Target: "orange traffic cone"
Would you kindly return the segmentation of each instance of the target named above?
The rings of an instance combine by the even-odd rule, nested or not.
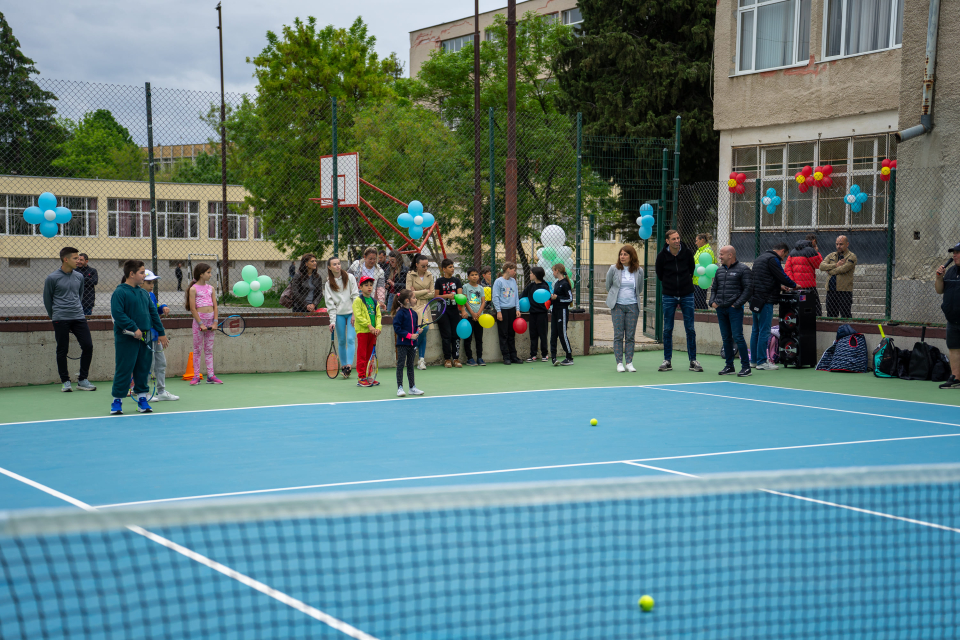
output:
[[[188,362],[185,374],[181,378],[186,381],[192,380],[197,375],[202,381],[203,377],[202,374],[195,374],[194,369],[194,364],[193,351],[189,352]]]

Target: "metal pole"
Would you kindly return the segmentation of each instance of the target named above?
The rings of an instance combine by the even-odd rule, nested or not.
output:
[[[576,282],[575,287],[576,295],[575,306],[580,309],[581,301],[581,267],[582,221],[582,113],[577,112],[577,149],[576,170],[577,174],[576,181],[576,243],[575,247],[576,255],[576,271],[575,276]]]
[[[221,140],[221,173],[222,189],[221,212],[222,260],[222,270],[221,283],[225,291],[228,286],[229,278],[229,261],[227,191],[226,144],[225,119],[224,74],[222,32],[222,18],[221,3],[218,3],[216,9],[218,13],[218,23],[220,58],[221,99],[220,118]]]
[[[761,230],[761,201],[762,181],[759,175],[757,176],[755,186],[755,249],[754,260],[756,260],[759,256],[761,248],[760,236]]]
[[[589,214],[589,295],[590,331],[590,345],[594,346],[594,328],[595,324],[594,293],[594,253],[595,231],[595,214]]]
[[[152,259],[152,270],[156,275],[158,267],[157,220],[156,205],[155,182],[154,153],[153,131],[152,112],[152,95],[150,83],[145,82],[146,98],[147,131],[148,137],[148,160],[149,182],[150,204],[150,224]]]
[[[672,228],[677,230],[678,220],[679,188],[680,152],[681,122],[681,116],[676,117],[675,141],[674,162],[674,176],[673,180],[674,184],[673,205],[673,221]]]
[[[481,134],[480,130],[481,122],[480,99],[480,44],[479,19],[479,0],[475,0],[474,64],[474,197],[473,264],[479,266],[482,262],[482,200],[481,183],[482,179],[481,170]]]
[[[892,294],[893,272],[895,264],[894,252],[895,250],[895,224],[897,171],[895,167],[891,172],[890,186],[888,195],[887,232],[887,254],[886,277],[885,306],[885,316],[888,321],[892,318]]]
[[[333,96],[332,101],[332,197],[333,219],[333,257],[339,257],[339,237],[338,214],[338,168],[337,145],[338,126],[337,115],[337,98]]]
[[[661,237],[663,229],[663,221],[669,210],[667,202],[668,193],[667,189],[667,185],[669,177],[669,160],[668,149],[664,148],[662,154],[662,172],[663,178],[661,188],[661,198],[664,204],[662,211],[662,215],[657,216],[656,221],[656,229],[654,245],[655,253],[659,250]],[[662,286],[658,276],[655,286],[655,299],[654,336],[657,341],[662,341],[662,328],[663,324],[662,309]]]
[[[496,241],[495,218],[495,186],[496,182],[495,173],[495,125],[494,108],[490,106],[489,111],[488,125],[489,135],[489,186],[490,232],[490,251],[491,279],[497,274],[496,266]]]
[[[516,147],[516,29],[517,22],[516,15],[516,0],[508,0],[508,14],[506,23],[508,28],[508,89],[507,154],[505,169],[505,245],[506,261],[516,261],[517,237],[517,170]]]

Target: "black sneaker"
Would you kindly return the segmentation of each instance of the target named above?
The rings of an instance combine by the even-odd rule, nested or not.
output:
[[[719,375],[729,375],[734,374],[736,373],[736,369],[732,366],[725,366],[719,373]]]
[[[960,380],[956,379],[952,374],[949,379],[945,382],[938,386],[941,389],[960,389]]]
[[[556,358],[557,357],[552,357],[551,360],[553,366],[558,366],[559,364]]]
[[[532,356],[525,360],[526,363],[531,363],[536,361],[538,359],[534,356]]]
[[[548,362],[549,360],[548,356],[544,355],[541,359],[542,362]]]
[[[751,375],[752,375],[752,370],[748,364],[747,366],[741,369],[741,371],[736,375],[739,377],[747,377]]]
[[[503,364],[506,365],[512,365],[513,363],[512,359],[508,358],[506,358],[503,360]]]
[[[560,364],[560,366],[570,366],[574,364],[574,360],[568,357],[558,364]]]
[[[517,357],[514,357],[513,359],[513,363],[518,364],[523,364],[524,362],[524,361]]]

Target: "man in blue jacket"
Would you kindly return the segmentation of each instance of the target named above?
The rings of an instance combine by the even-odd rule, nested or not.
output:
[[[748,357],[748,350],[743,334],[744,305],[750,297],[752,290],[752,275],[750,269],[737,261],[736,251],[733,246],[728,245],[721,248],[719,254],[721,266],[717,272],[712,287],[712,307],[716,310],[727,364],[718,375],[727,375],[736,373],[733,363],[733,347],[735,342],[738,347],[742,366],[738,378],[752,375]]]

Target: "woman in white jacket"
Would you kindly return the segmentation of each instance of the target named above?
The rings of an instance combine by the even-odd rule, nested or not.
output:
[[[359,292],[357,282],[354,276],[341,268],[340,258],[332,257],[327,260],[327,280],[324,284],[324,295],[330,321],[330,331],[336,331],[340,359],[343,364],[342,369],[344,377],[349,377],[352,370],[356,349],[356,333],[353,324],[353,301],[359,297]]]

